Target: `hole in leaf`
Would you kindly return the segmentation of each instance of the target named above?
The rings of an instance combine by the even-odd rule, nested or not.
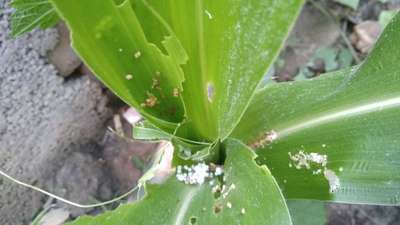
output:
[[[197,224],[197,218],[195,217],[191,217],[189,221],[189,223],[190,225],[194,225]]]
[[[222,210],[222,205],[220,203],[216,203],[214,206],[214,213],[217,214],[221,212]]]
[[[214,188],[213,193],[214,199],[216,199],[220,198],[221,194],[221,190],[219,185],[218,185]]]

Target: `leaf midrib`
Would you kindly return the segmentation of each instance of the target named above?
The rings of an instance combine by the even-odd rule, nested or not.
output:
[[[305,130],[309,128],[328,123],[340,120],[340,119],[347,118],[360,115],[369,113],[381,110],[388,109],[398,106],[400,106],[400,97],[392,97],[394,98],[389,98],[376,101],[337,111],[328,114],[324,114],[314,118],[308,120],[300,121],[289,126],[284,127],[276,131],[278,135],[278,139],[281,139],[295,133]]]
[[[174,219],[172,224],[177,225],[182,225],[185,218],[185,216],[190,206],[190,204],[195,196],[197,195],[195,194],[201,190],[200,186],[193,188],[190,187],[182,196],[183,201],[182,202],[179,206],[179,210],[178,210],[175,218]]]
[[[202,92],[201,97],[203,105],[205,109],[205,117],[207,122],[206,124],[212,125],[210,124],[211,122],[212,124],[210,111],[208,105],[208,99],[209,98],[205,97],[208,90],[205,90],[205,88],[207,81],[205,80],[206,76],[207,64],[205,51],[204,36],[204,8],[203,1],[201,0],[197,0],[196,3],[196,18],[197,22],[196,23],[198,45],[199,61],[200,68],[201,88]]]

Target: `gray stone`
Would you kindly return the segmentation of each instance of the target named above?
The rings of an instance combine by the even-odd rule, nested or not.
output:
[[[104,133],[104,123],[111,114],[110,110],[106,107],[107,99],[100,84],[91,80],[86,76],[65,80],[57,75],[57,70],[49,64],[46,55],[57,43],[57,33],[55,29],[51,29],[44,31],[35,31],[15,40],[9,37],[9,9],[0,15],[0,169],[21,180],[30,184],[47,189],[48,180],[55,177],[62,166],[62,161],[75,150],[70,146],[99,141]],[[47,197],[2,179],[0,183],[0,224],[4,225],[27,224],[38,211]],[[0,0],[0,9],[9,8],[4,0]]]
[[[59,36],[59,41],[56,47],[50,52],[49,57],[50,62],[55,66],[58,71],[58,74],[64,77],[71,75],[82,63],[81,59],[77,55],[71,47],[70,42],[70,34],[67,27],[64,23],[60,23],[57,27],[58,32]]]
[[[364,21],[354,27],[354,31],[350,38],[353,44],[360,52],[365,54],[369,52],[372,48],[377,40],[383,29],[382,28],[378,21],[374,21],[368,20],[369,21]]]

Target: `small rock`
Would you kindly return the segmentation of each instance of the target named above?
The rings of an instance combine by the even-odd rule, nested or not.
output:
[[[61,225],[65,223],[69,218],[70,213],[66,210],[61,208],[57,209],[51,210],[46,214],[45,214],[43,218],[40,220],[39,224],[42,225]]]
[[[66,77],[72,74],[82,63],[81,59],[77,55],[71,47],[70,44],[70,34],[67,27],[64,23],[60,23],[57,27],[59,34],[59,41],[55,49],[50,52],[49,56],[49,60],[57,69],[60,76]]]
[[[354,31],[350,38],[354,46],[362,53],[368,53],[371,49],[377,40],[382,30],[381,26],[380,26],[379,22],[375,21],[364,21],[354,27]]]

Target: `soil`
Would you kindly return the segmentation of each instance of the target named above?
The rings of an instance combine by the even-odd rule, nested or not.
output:
[[[55,28],[43,31],[38,30],[17,39],[10,38],[9,10],[0,13],[0,168],[18,179],[74,201],[85,204],[108,200],[134,187],[142,172],[142,166],[135,161],[146,162],[155,150],[158,145],[133,142],[122,138],[107,130],[114,125],[115,115],[121,115],[127,107],[101,85],[73,52],[69,46],[68,32],[62,24]],[[339,69],[363,59],[381,30],[378,23],[379,14],[384,10],[398,8],[399,3],[381,3],[375,0],[363,0],[356,11],[330,1],[318,1],[333,17],[327,17],[325,13],[311,4],[306,5],[287,43],[272,72],[277,75],[276,80],[283,81],[313,77],[333,69]],[[73,218],[83,214],[99,214],[103,209],[92,209],[84,210],[69,206],[0,178],[0,224],[9,225],[29,224],[37,214],[50,205],[55,205],[48,217]],[[393,225],[400,223],[400,207],[391,207],[337,204],[327,204],[329,225]],[[353,56],[339,59],[338,53],[350,47],[354,48]],[[130,135],[130,126],[126,120],[121,119],[126,136]],[[8,0],[0,0],[0,9],[9,9]],[[58,224],[63,222],[48,219],[47,224]],[[332,57],[331,51],[337,54]]]
[[[345,204],[328,204],[328,215],[329,221],[327,225],[398,225],[400,220],[400,207],[380,206],[357,205]]]
[[[97,82],[87,76],[83,76],[76,79],[65,80],[57,75],[57,71],[54,66],[48,63],[47,54],[57,43],[58,37],[57,30],[53,29],[34,32],[15,40],[8,37],[9,31],[8,14],[1,14],[0,19],[0,119],[0,167],[11,175],[28,183],[53,191],[55,190],[47,183],[60,173],[64,163],[74,156],[73,152],[84,152],[87,148],[86,143],[90,143],[100,141],[105,130],[105,123],[113,113],[106,105],[108,99],[104,92],[104,88]],[[41,207],[47,197],[4,180],[0,188],[0,224],[25,224],[31,221],[33,217]],[[0,1],[1,9],[6,2]]]

